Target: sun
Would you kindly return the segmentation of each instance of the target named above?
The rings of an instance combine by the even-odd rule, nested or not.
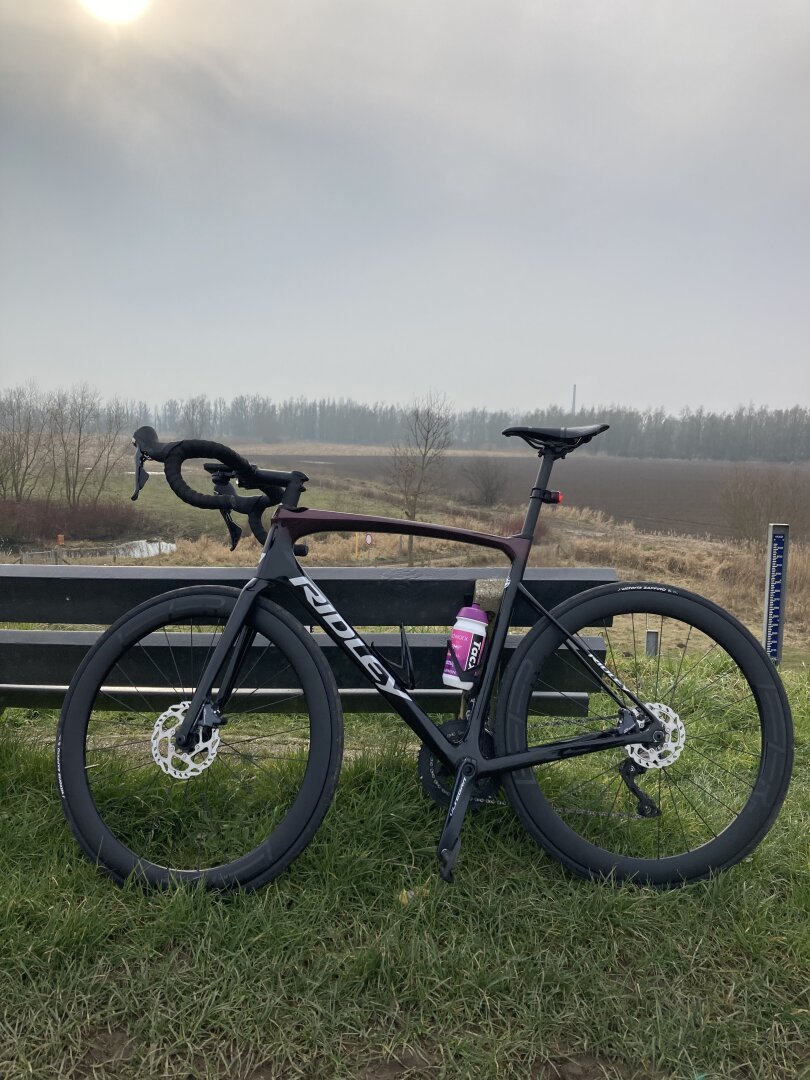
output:
[[[153,0],[79,0],[82,7],[96,18],[109,23],[121,24],[133,22],[145,13],[151,4]]]

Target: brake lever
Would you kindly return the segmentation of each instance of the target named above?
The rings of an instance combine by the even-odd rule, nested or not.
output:
[[[242,535],[242,530],[233,520],[230,510],[220,509],[219,511],[227,527],[229,538],[229,548],[231,552],[235,550]],[[235,496],[236,492],[229,480],[229,472],[224,470],[220,472],[212,472],[212,476],[215,492],[219,495]]]
[[[147,459],[145,453],[138,447],[136,447],[134,458],[135,468],[135,486],[134,491],[131,497],[131,501],[137,501],[140,491],[143,489],[149,478],[149,474],[144,467],[144,461]]]
[[[229,547],[230,551],[234,551],[242,535],[242,530],[233,520],[230,511],[220,509],[220,513],[225,521],[228,530],[230,542]]]

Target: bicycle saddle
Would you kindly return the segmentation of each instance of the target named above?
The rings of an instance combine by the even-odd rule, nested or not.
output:
[[[592,438],[608,429],[609,425],[605,424],[576,427],[550,428],[512,427],[505,429],[502,433],[506,437],[516,436],[521,437],[528,445],[541,452],[551,451],[560,454],[564,454],[585,443],[589,442]]]

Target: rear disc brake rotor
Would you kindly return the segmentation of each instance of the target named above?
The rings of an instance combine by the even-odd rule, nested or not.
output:
[[[440,805],[449,807],[455,779],[455,775],[427,745],[423,744],[418,755],[418,775],[421,786],[427,795]],[[497,803],[500,781],[497,777],[489,775],[477,779],[470,802],[470,808],[478,809]],[[457,745],[461,742],[466,731],[466,720],[453,720],[439,726],[439,730],[453,743]],[[482,734],[481,743],[484,754],[488,757],[495,756],[494,741],[490,732],[485,729]]]
[[[625,747],[626,752],[637,765],[647,769],[662,769],[674,764],[682,753],[686,739],[685,727],[679,716],[668,706],[662,703],[647,703],[646,708],[663,724],[665,735],[663,743],[653,746],[647,746],[640,744],[630,744]]]

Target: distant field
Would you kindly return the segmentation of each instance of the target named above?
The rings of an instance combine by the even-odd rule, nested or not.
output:
[[[604,512],[619,521],[630,521],[643,531],[671,531],[701,536],[729,537],[731,533],[720,501],[723,488],[738,471],[785,477],[810,486],[810,464],[794,465],[775,464],[616,458],[592,455],[579,451],[556,466],[552,482],[564,491],[566,505],[590,507]],[[316,447],[293,454],[268,451],[261,453],[254,445],[252,459],[275,463],[280,468],[298,467],[309,473],[314,481],[336,477],[382,482],[387,448],[358,453],[335,453]],[[536,475],[536,460],[530,453],[489,455],[454,453],[447,459],[445,488],[456,497],[469,485],[463,475],[477,457],[486,456],[495,458],[504,472],[504,503],[524,504]]]

